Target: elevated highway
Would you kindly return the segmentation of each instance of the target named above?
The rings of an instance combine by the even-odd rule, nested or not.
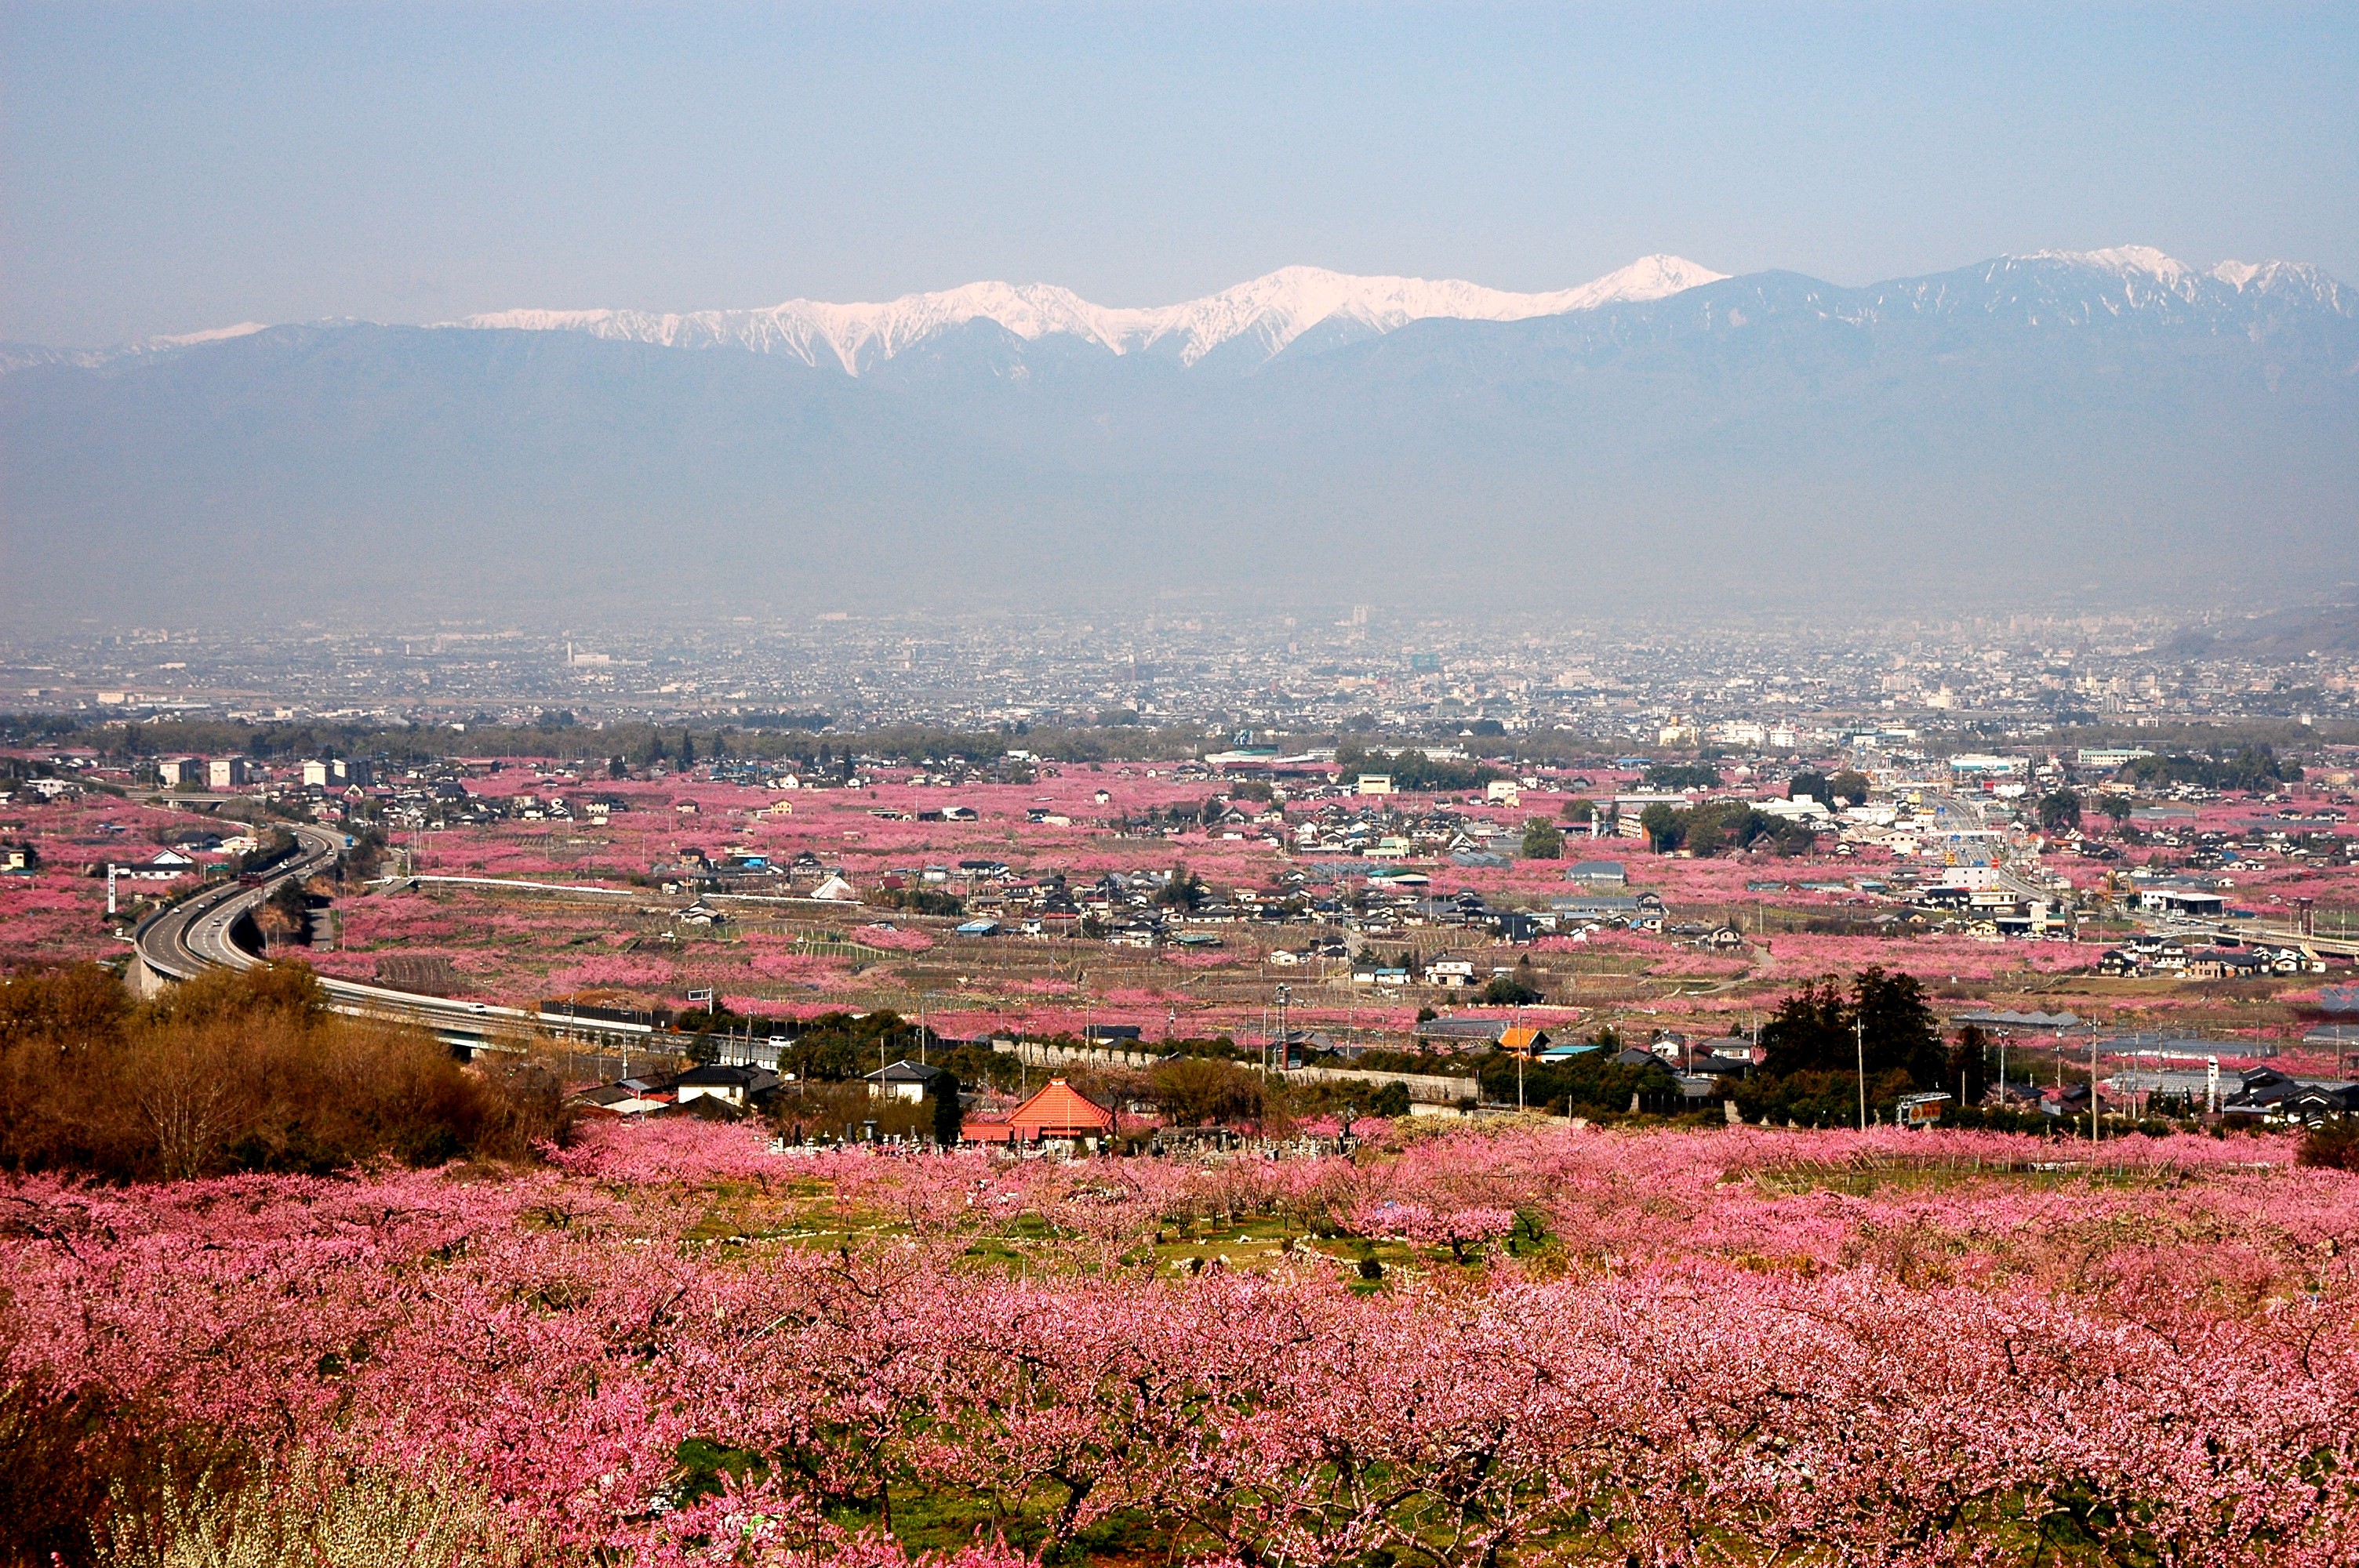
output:
[[[277,887],[291,880],[299,881],[332,866],[344,845],[343,835],[303,824],[292,827],[297,849],[254,881],[234,881],[206,888],[148,918],[133,938],[138,963],[156,982],[186,981],[211,968],[245,969],[263,961],[237,941],[237,930]],[[592,1019],[555,1019],[524,1009],[437,997],[323,976],[320,981],[332,1009],[348,1015],[394,1021],[424,1027],[461,1051],[518,1050],[530,1035],[553,1031],[598,1044],[644,1045],[655,1030],[647,1024]]]
[[[2216,919],[2134,912],[2130,917],[2141,929],[2154,935],[2212,943],[2230,941],[2305,949],[2322,957],[2359,958],[2359,937],[2306,933],[2292,925],[2273,925],[2263,920]]]

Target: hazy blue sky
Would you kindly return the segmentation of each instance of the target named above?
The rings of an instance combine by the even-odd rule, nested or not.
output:
[[[1810,7],[872,6],[827,10],[631,6],[92,5],[0,9],[0,337],[79,346],[235,322],[343,316],[423,321],[519,304],[675,308],[881,297],[985,277],[1061,282],[1104,304],[1163,304],[1291,263],[1557,288],[1659,250],[1734,272],[1782,265],[1849,283],[1943,268],[2003,252],[2145,242],[2192,261],[2291,256],[2359,282],[2359,7]]]

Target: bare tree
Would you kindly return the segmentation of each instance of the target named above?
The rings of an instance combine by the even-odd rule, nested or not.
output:
[[[134,1099],[155,1141],[161,1174],[169,1181],[197,1176],[212,1165],[250,1109],[250,1086],[237,1058],[188,1028],[160,1030],[138,1049],[131,1076]]]

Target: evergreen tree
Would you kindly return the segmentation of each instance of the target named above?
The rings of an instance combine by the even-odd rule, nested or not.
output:
[[[1872,966],[1855,977],[1853,1011],[1863,1026],[1867,1068],[1871,1076],[1900,1069],[1920,1088],[1936,1088],[1941,1085],[1947,1064],[1936,1020],[1914,975],[1889,972]]]
[[[1659,802],[1647,806],[1640,815],[1640,825],[1652,849],[1659,854],[1679,848],[1684,837],[1686,814],[1671,807],[1664,803]]]
[[[1830,976],[1787,997],[1762,1031],[1765,1076],[1781,1077],[1802,1072],[1857,1072],[1864,1054],[1865,1070],[1872,1079],[1897,1070],[1919,1087],[1939,1087],[1948,1068],[1936,1022],[1915,977],[1872,967],[1857,975],[1848,996],[1837,979]]]
[[[1853,1065],[1854,1046],[1847,1000],[1836,979],[1831,976],[1817,982],[1806,982],[1800,989],[1785,997],[1759,1033],[1765,1055],[1762,1070],[1765,1076],[1782,1077],[1807,1071],[1828,1071]]]
[[[2043,795],[2037,804],[2038,816],[2043,830],[2051,835],[2080,828],[2082,823],[2082,803],[2079,794],[2069,790],[2058,790]]]

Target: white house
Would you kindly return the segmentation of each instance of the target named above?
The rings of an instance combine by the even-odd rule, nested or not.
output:
[[[754,1066],[717,1064],[696,1067],[679,1076],[676,1084],[676,1101],[682,1106],[700,1098],[713,1098],[743,1109],[756,1098],[777,1088],[782,1080],[776,1072]]]
[[[911,1063],[903,1058],[876,1072],[864,1075],[871,1098],[913,1104],[922,1102],[938,1083],[948,1076],[943,1069]]]
[[[1439,957],[1426,965],[1426,974],[1430,983],[1451,989],[1469,987],[1474,980],[1474,964],[1470,960],[1459,957]]]

